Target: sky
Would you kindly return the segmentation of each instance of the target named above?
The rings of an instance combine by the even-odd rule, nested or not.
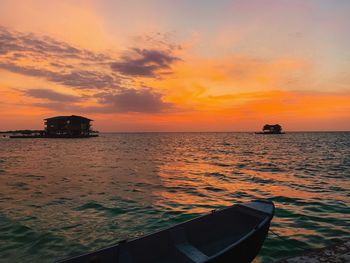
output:
[[[81,115],[94,120],[94,129],[105,132],[250,131],[259,131],[265,123],[273,124],[278,123],[287,131],[329,131],[350,130],[350,19],[350,0],[235,0],[123,0],[0,0],[0,130],[29,129],[43,129],[43,118],[61,115]]]

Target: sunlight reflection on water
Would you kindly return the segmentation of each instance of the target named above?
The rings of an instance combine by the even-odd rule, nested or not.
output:
[[[69,140],[65,139],[1,139],[0,145],[0,258],[16,261],[27,261],[48,260],[97,249],[129,237],[138,236],[194,217],[204,212],[232,204],[258,198],[268,198],[275,202],[277,209],[271,228],[276,232],[291,239],[289,243],[284,242],[272,235],[268,236],[258,261],[266,262],[287,256],[299,251],[297,246],[318,247],[349,236],[350,212],[348,205],[350,201],[350,133],[292,133],[276,136],[267,136],[243,133],[140,133],[136,134],[103,134],[98,138]]]

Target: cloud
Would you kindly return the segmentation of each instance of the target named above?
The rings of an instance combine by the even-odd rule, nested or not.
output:
[[[118,59],[107,54],[87,50],[76,47],[64,42],[56,40],[46,36],[41,36],[31,33],[24,33],[11,30],[0,26],[0,68],[12,72],[24,75],[40,78],[76,89],[83,89],[105,91],[117,91],[123,89],[139,77],[155,77],[171,72],[171,68],[172,64],[181,59],[172,54],[174,50],[180,48],[175,45],[165,45],[146,49],[132,48]]]
[[[60,84],[72,87],[78,89],[102,89],[117,88],[119,81],[116,76],[104,73],[99,71],[89,70],[84,70],[74,69],[70,71],[55,71],[42,68],[38,68],[26,66],[22,66],[14,63],[0,63],[0,68],[5,69],[12,72],[30,76],[44,78],[50,81]]]
[[[142,43],[142,47],[145,49],[153,49],[157,46],[157,49],[174,51],[175,50],[181,50],[183,49],[182,45],[177,43],[173,40],[177,37],[174,31],[169,31],[167,32],[149,32],[139,35],[133,37],[133,41],[135,45],[136,46]]]
[[[172,107],[171,103],[164,102],[162,99],[162,95],[151,90],[146,88],[141,90],[125,89],[116,94],[110,94],[106,93],[97,95],[101,104],[107,105],[107,109],[108,108],[115,112],[135,112],[152,113],[161,112]]]
[[[13,31],[0,27],[0,69],[4,69],[16,73],[34,77],[43,78],[52,82],[78,89],[110,89],[119,87],[120,77],[110,69],[110,64],[113,60],[108,55],[75,47],[63,42],[44,36],[40,36],[30,33],[24,33]]]
[[[24,91],[24,93],[29,96],[34,98],[45,99],[56,102],[77,102],[81,100],[82,99],[78,96],[77,96],[56,92],[52,90],[46,89],[31,89]]]
[[[162,101],[162,95],[148,88],[144,88],[140,90],[130,89],[124,89],[115,94],[106,92],[97,94],[94,97],[98,100],[98,104],[94,106],[82,106],[76,103],[81,101],[81,97],[56,92],[46,89],[31,89],[25,92],[25,94],[31,97],[50,100],[47,102],[42,102],[34,103],[33,106],[59,111],[77,112],[86,113],[124,113],[128,112],[139,113],[160,113],[168,111],[173,108],[173,104]]]
[[[158,74],[171,73],[170,69],[171,69],[172,64],[180,60],[181,59],[171,54],[171,50],[166,51],[151,49],[144,49],[134,48],[130,54],[126,54],[122,57],[120,61],[115,62],[110,65],[113,70],[125,75],[134,76],[150,77],[154,77]],[[165,69],[168,72],[164,72]]]
[[[74,70],[66,74],[50,73],[49,80],[65,85],[77,88],[88,88],[86,89],[107,88],[118,87],[119,81],[113,75],[105,74],[99,71],[85,70]]]
[[[86,60],[91,61],[103,61],[110,58],[104,54],[100,53],[92,52],[85,49],[80,49],[62,41],[58,41],[49,37],[45,36],[38,36],[32,33],[23,33],[15,31],[12,31],[0,26],[0,54],[4,54],[14,52],[29,52],[33,55],[45,58],[49,57],[70,58]]]
[[[154,46],[146,46],[142,49],[138,48],[130,48],[128,52],[124,52],[120,58],[113,58],[109,55],[82,49],[49,37],[15,31],[0,27],[0,69],[24,75],[42,79],[77,90],[87,90],[92,91],[89,97],[85,98],[57,92],[51,89],[29,89],[22,92],[25,96],[44,100],[31,105],[38,107],[65,112],[73,111],[85,113],[123,113],[127,112],[148,113],[161,113],[173,108],[173,104],[163,101],[163,95],[149,88],[141,87],[137,83],[138,77],[155,77],[171,73],[171,68],[174,63],[181,60],[172,53],[181,47],[172,44],[166,45],[166,39]],[[88,102],[83,105],[79,102]]]

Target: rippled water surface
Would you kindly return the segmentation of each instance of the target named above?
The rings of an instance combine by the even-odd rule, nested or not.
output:
[[[80,139],[0,139],[0,262],[51,262],[56,259],[98,249],[123,239],[141,235],[190,219],[210,210],[257,198],[266,198],[274,201],[277,209],[270,229],[289,240],[285,241],[270,233],[256,262],[270,262],[300,252],[301,248],[317,248],[350,236],[350,133],[292,133],[274,136],[258,135],[247,133],[141,133],[137,134],[101,134],[99,138]]]

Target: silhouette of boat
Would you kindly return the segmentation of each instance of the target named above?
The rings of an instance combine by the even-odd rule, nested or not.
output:
[[[255,134],[282,134],[286,133],[282,131],[282,126],[278,124],[272,125],[267,124],[263,126],[263,131],[261,132],[255,132]]]
[[[257,255],[268,233],[269,227],[274,214],[274,204],[269,201],[264,201],[260,200],[247,203],[239,204],[220,210],[216,211],[155,233],[143,237],[128,241],[123,241],[113,246],[94,252],[60,261],[59,262],[71,263],[104,262],[133,263],[198,263],[251,262]]]

